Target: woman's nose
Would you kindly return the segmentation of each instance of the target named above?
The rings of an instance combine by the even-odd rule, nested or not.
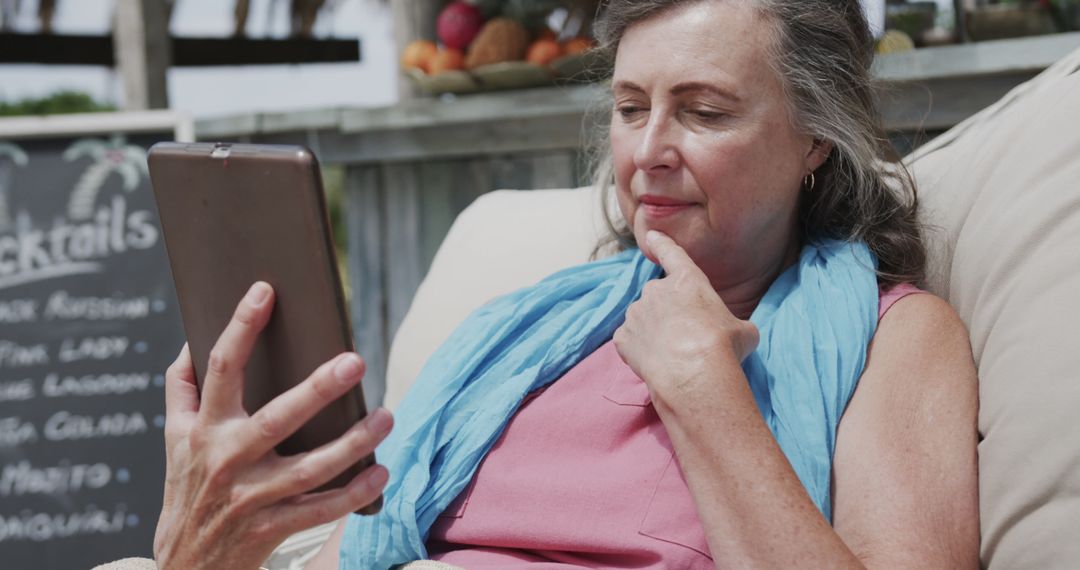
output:
[[[672,169],[678,166],[679,158],[677,147],[673,139],[675,134],[670,122],[661,116],[653,115],[645,127],[641,140],[634,153],[635,167],[644,172]]]

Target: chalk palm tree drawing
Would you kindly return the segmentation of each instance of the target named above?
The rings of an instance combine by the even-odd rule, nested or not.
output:
[[[71,219],[79,220],[90,218],[98,194],[108,177],[115,172],[122,177],[124,190],[131,192],[137,188],[143,176],[149,177],[145,150],[139,146],[127,144],[124,135],[114,135],[108,140],[87,138],[74,141],[63,155],[63,159],[70,162],[88,156],[93,160],[92,164],[86,169],[74,187],[68,203],[68,214]]]
[[[0,232],[7,231],[11,226],[11,220],[9,204],[10,181],[12,165],[22,167],[27,165],[29,161],[28,155],[19,147],[11,143],[0,141]]]

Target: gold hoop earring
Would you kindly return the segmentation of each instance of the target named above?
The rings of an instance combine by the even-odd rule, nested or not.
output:
[[[803,185],[804,189],[808,192],[812,192],[816,184],[816,180],[813,172],[810,172],[805,178],[804,176]]]

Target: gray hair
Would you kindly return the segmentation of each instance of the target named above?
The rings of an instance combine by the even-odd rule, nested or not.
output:
[[[795,127],[818,139],[832,143],[834,149],[815,174],[816,184],[813,192],[803,192],[798,209],[801,239],[830,238],[865,242],[879,260],[878,277],[883,284],[923,281],[926,257],[917,216],[918,201],[913,180],[884,135],[870,74],[874,55],[873,40],[859,0],[739,0],[752,2],[773,26],[771,65],[782,81]],[[634,24],[691,3],[716,0],[609,0],[595,31],[607,65],[606,76],[610,78],[616,50],[626,30]],[[633,232],[621,220],[615,221],[610,211],[613,182],[613,165],[607,129],[594,129],[603,134],[590,145],[593,181],[599,186],[611,235],[597,246],[596,253],[613,245],[617,250],[635,246]]]

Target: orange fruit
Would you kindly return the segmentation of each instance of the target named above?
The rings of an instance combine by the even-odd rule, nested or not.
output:
[[[591,49],[595,46],[594,42],[590,38],[584,37],[577,37],[566,41],[563,45],[563,49],[566,55],[575,55],[583,53]]]
[[[545,66],[562,55],[562,48],[556,40],[552,39],[538,39],[529,46],[526,57],[526,61],[541,66]]]
[[[445,48],[437,52],[429,61],[427,71],[432,75],[446,71],[455,70],[462,70],[465,66],[465,58],[464,53],[460,50],[449,48]]]
[[[427,40],[417,40],[408,44],[403,51],[401,58],[401,64],[403,69],[419,69],[427,73],[430,62],[438,53],[438,49],[435,43]]]

